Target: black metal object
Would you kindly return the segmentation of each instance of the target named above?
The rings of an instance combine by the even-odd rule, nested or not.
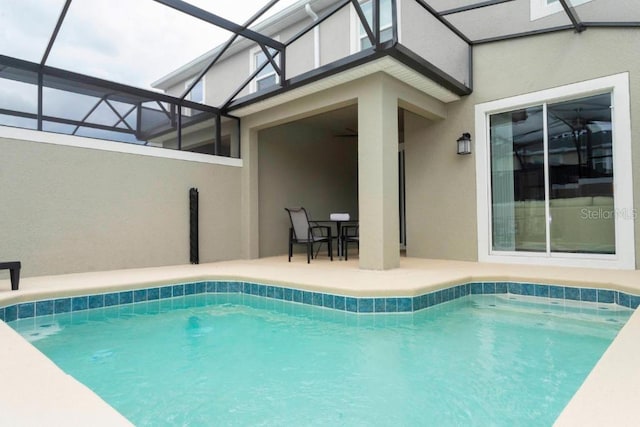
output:
[[[462,32],[439,13],[431,6],[423,0],[414,0],[422,7],[431,14],[455,34],[467,43],[470,44],[472,43],[470,39],[467,38]]]
[[[238,33],[234,33],[218,51],[213,58],[184,91],[180,97],[181,101],[185,99],[195,86],[206,74],[240,35]],[[280,0],[271,0],[271,1],[245,22],[242,27],[246,29],[254,22],[276,4]]]
[[[4,270],[6,269],[10,270],[11,290],[18,290],[19,286],[20,271],[21,267],[21,262],[17,261],[11,262],[0,262],[0,270]]]
[[[359,225],[347,225],[342,227],[340,237],[342,246],[342,250],[344,254],[345,260],[346,262],[348,259],[348,243],[355,243],[359,246]]]
[[[576,30],[576,26],[572,25],[564,25],[529,31],[518,33],[499,36],[476,40],[471,43],[474,45],[478,45],[495,42],[515,39],[552,33],[570,30]],[[603,21],[587,21],[579,23],[583,31],[589,28],[608,28],[617,29],[624,28],[635,29],[640,27],[640,22],[621,22],[613,21],[609,22]]]
[[[189,193],[190,226],[190,264],[199,264],[199,231],[198,222],[199,200],[199,194],[197,188],[190,188]]]
[[[636,22],[632,21],[628,22],[610,22],[602,21],[604,22],[594,21],[587,22],[583,22],[583,25],[586,29],[587,27],[592,28],[635,28],[640,27],[640,22]]]
[[[395,46],[398,42],[399,44],[398,23],[398,18],[397,1],[395,0],[390,0],[391,7],[392,31],[392,40]]]
[[[375,1],[375,0],[371,2],[372,8],[372,28],[374,35],[374,44],[376,50],[380,49],[381,44],[380,29],[380,0]]]
[[[573,6],[565,0],[559,0],[559,1],[565,12],[571,21],[577,33],[583,32],[585,28],[583,24],[580,20]]]
[[[222,132],[221,127],[222,127],[220,115],[216,115],[215,126],[215,135],[214,152],[217,156],[222,154]]]
[[[358,16],[360,23],[365,31],[370,42],[372,46],[376,46],[377,35],[376,37],[377,32],[373,29],[371,27],[367,21],[361,6],[358,0],[351,0],[352,5]],[[373,4],[375,5],[375,1]]]
[[[527,37],[558,32],[570,30],[574,29],[573,25],[563,25],[554,27],[529,31],[518,33],[505,35],[501,36],[491,37],[474,41],[473,46],[477,45],[501,41],[510,40]]]
[[[217,108],[177,98],[164,94],[133,87],[88,76],[11,57],[0,55],[0,78],[34,85],[37,89],[36,109],[32,113],[9,108],[0,109],[0,114],[32,119],[36,121],[35,129],[42,130],[47,122],[74,126],[66,133],[77,134],[80,128],[114,132],[121,135],[124,140],[135,138],[141,143],[166,134],[175,133],[179,139],[182,135],[181,129],[205,121],[211,120],[211,128],[223,116],[233,118],[223,113]],[[44,88],[51,88],[74,95],[84,95],[95,98],[95,102],[84,111],[79,111],[78,119],[46,115],[43,93]],[[92,114],[101,106],[109,109],[113,117],[107,122],[92,119]],[[115,102],[126,105],[122,110],[115,107]],[[180,117],[180,110],[187,111],[188,117]]]
[[[284,44],[257,32],[248,29],[238,24],[202,9],[180,0],[153,0],[166,6],[224,29],[249,39],[261,45],[265,45],[273,48],[277,50],[284,50]]]
[[[230,113],[232,111],[285,92],[326,78],[331,76],[376,60],[386,56],[390,56],[458,95],[463,96],[471,93],[471,88],[458,81],[437,67],[400,44],[394,44],[392,40],[381,43],[379,50],[374,47],[366,49],[326,65],[289,79],[285,87],[277,87],[247,95],[237,99],[229,98],[223,107],[223,111]]]
[[[72,0],[66,0],[59,17],[53,32],[50,38],[46,49],[41,60],[40,66],[44,66],[45,65],[58,34],[61,28],[67,13]]]
[[[43,123],[52,122],[75,126],[74,134],[82,127],[134,135],[140,142],[175,132],[179,141],[182,136],[181,121],[185,126],[211,119],[216,121],[215,152],[221,155],[220,115],[229,116],[229,111],[313,82],[386,56],[392,57],[461,96],[471,93],[473,77],[473,45],[573,29],[578,32],[591,27],[616,28],[638,28],[640,22],[581,22],[569,0],[559,0],[572,25],[568,25],[471,41],[444,16],[509,2],[515,0],[479,0],[475,3],[438,12],[430,4],[431,0],[414,0],[423,8],[469,45],[469,82],[460,82],[423,58],[398,43],[397,0],[391,0],[392,26],[393,35],[391,41],[381,41],[379,0],[372,0],[372,23],[367,23],[358,0],[338,0],[324,10],[316,21],[304,26],[286,42],[282,43],[248,27],[280,0],[271,0],[243,24],[238,24],[181,0],[153,0],[160,4],[233,33],[229,39],[215,54],[205,67],[178,98],[46,66],[47,60],[73,0],[65,1],[40,63],[34,63],[0,55],[0,77],[37,85],[38,91],[37,113],[4,109],[0,113],[36,119],[38,131],[43,129]],[[349,4],[353,5],[360,21],[373,47],[290,79],[286,75],[286,50],[295,41]],[[236,40],[240,35],[257,43],[265,54],[267,59],[219,109],[187,100],[187,95]],[[96,97],[100,101],[80,120],[45,116],[43,110],[43,87],[52,88]],[[271,65],[279,78],[279,86],[238,98],[240,93],[263,68]],[[100,104],[105,104],[114,113],[113,124],[109,125],[87,121]],[[193,116],[177,117],[179,109],[206,113],[197,118]],[[132,108],[121,113],[112,105],[113,101],[129,103]],[[164,123],[145,128],[140,125],[148,119],[152,122],[159,122],[161,115]],[[137,125],[131,125],[127,117]],[[150,103],[155,103],[152,109]]]
[[[291,226],[289,230],[288,253],[288,259],[290,263],[293,252],[293,245],[298,244],[305,245],[307,252],[307,263],[310,263],[310,259],[314,258],[313,252],[315,244],[327,243],[328,255],[333,262],[333,253],[332,244],[333,240],[330,226],[319,225],[315,222],[309,220],[308,213],[304,207],[298,208],[285,208],[289,216]],[[295,227],[292,213],[300,215],[304,214],[306,221],[305,227],[306,235],[298,236],[295,231]],[[317,235],[316,231],[320,231],[321,235]]]

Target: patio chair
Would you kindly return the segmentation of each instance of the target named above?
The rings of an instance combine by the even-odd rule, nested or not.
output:
[[[348,243],[356,243],[359,250],[359,225],[343,225],[341,228],[341,235],[340,237],[342,250],[344,254],[345,260],[348,260]]]
[[[307,251],[307,262],[309,263],[310,259],[314,258],[313,252],[315,243],[321,244],[326,242],[328,250],[328,255],[333,262],[331,227],[319,225],[309,220],[307,212],[304,207],[298,208],[285,208],[289,215],[291,226],[289,230],[289,263],[293,253],[293,244],[305,244]]]

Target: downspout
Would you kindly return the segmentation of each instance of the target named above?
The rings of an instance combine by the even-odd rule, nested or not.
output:
[[[319,25],[315,25],[313,33],[314,33],[314,68],[320,68],[320,30]],[[307,14],[311,17],[311,18],[315,23],[319,19],[317,14],[312,10],[310,3],[305,4],[305,10]]]

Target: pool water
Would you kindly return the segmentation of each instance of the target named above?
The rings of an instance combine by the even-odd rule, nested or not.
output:
[[[551,425],[633,311],[611,304],[581,303],[505,295],[471,295],[412,314],[361,315],[241,294],[205,294],[178,298],[13,321],[11,325],[65,371],[84,383],[136,425],[317,425],[380,426],[397,425]]]

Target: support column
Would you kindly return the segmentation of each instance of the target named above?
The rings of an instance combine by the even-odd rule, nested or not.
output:
[[[259,201],[258,196],[258,132],[249,128],[247,124],[242,121],[241,128],[241,150],[243,163],[241,177],[241,254],[244,259],[254,259],[259,257],[259,209],[258,205]]]
[[[369,77],[366,89],[358,97],[358,185],[360,237],[359,266],[363,269],[381,270],[399,267],[400,256],[399,251],[398,139],[398,99],[391,87],[387,77],[380,73]]]

